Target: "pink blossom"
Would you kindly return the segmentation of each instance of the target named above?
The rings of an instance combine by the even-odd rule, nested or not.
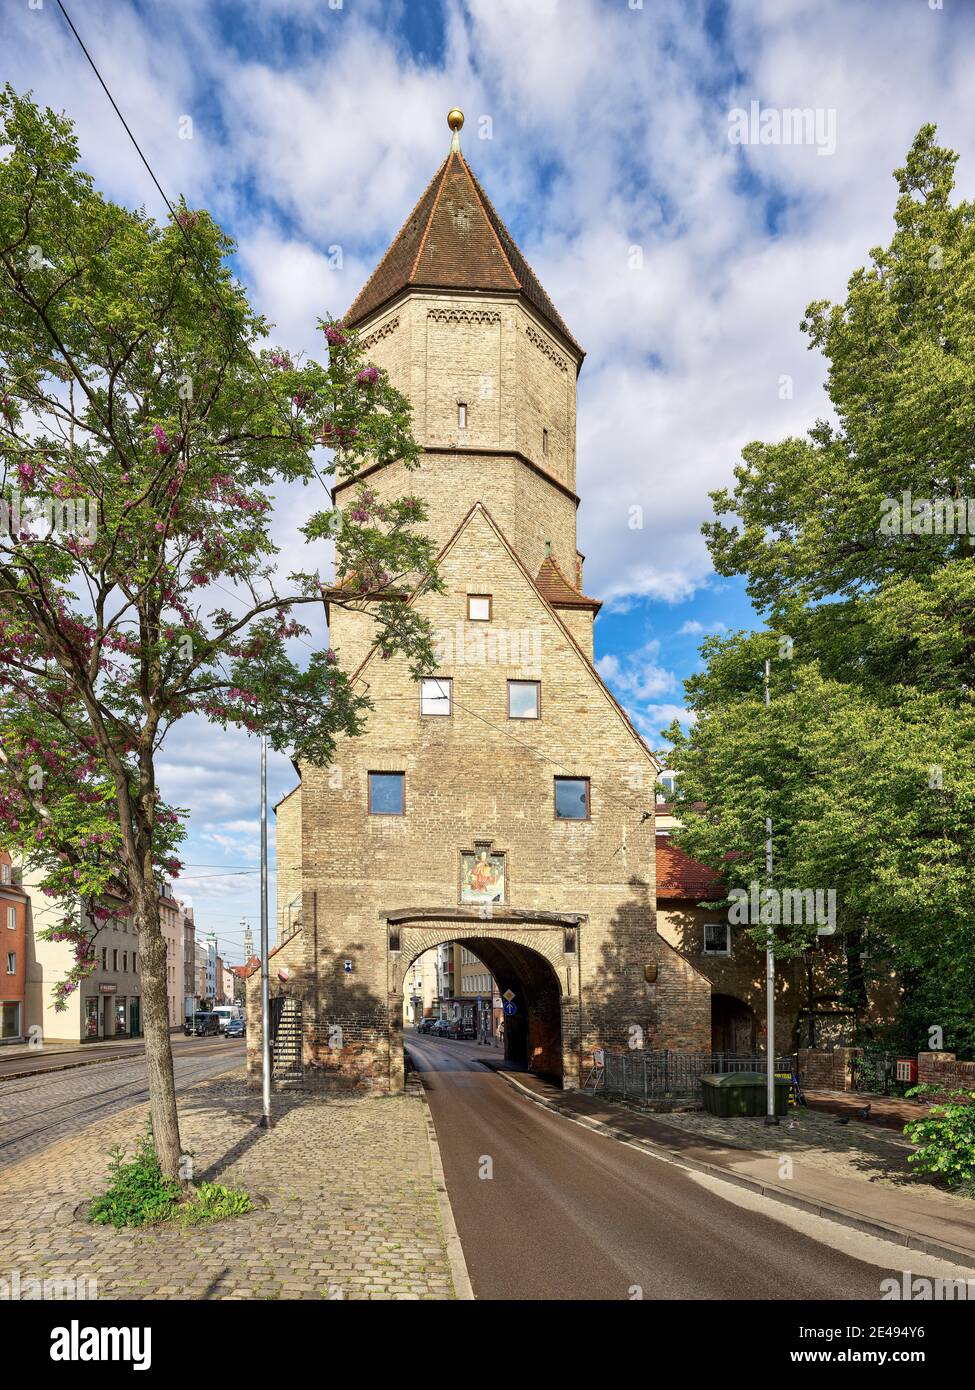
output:
[[[379,380],[379,372],[377,368],[371,366],[362,369],[357,373],[356,378],[357,383],[364,385],[373,385]]]

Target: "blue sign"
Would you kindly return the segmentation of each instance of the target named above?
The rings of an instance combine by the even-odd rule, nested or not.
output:
[[[517,1011],[517,1004],[513,1001],[508,1001],[504,1003],[503,1008],[505,1015],[510,1016],[514,1015]]]

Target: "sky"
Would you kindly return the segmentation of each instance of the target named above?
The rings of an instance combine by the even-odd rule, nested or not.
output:
[[[585,591],[605,601],[594,632],[598,669],[652,746],[661,747],[660,729],[683,713],[683,680],[697,668],[702,637],[762,625],[738,580],[715,576],[700,527],[712,514],[709,492],[731,484],[743,444],[801,434],[830,412],[821,360],[798,329],[809,301],[843,299],[847,279],[892,232],[893,178],[921,124],[935,121],[941,142],[959,151],[958,195],[975,196],[975,137],[970,75],[975,69],[975,3],[964,0],[354,0],[64,0],[64,5],[167,196],[207,208],[237,241],[236,270],[283,345],[320,356],[316,319],[350,305],[448,150],[447,109],[464,109],[463,152],[587,356],[578,384],[579,548],[586,554]],[[258,925],[259,755],[255,739],[188,720],[170,732],[159,765],[162,795],[192,813],[177,889],[231,962],[242,958],[242,920]],[[106,196],[162,217],[166,208],[54,0],[6,0],[0,11],[0,77],[75,120],[83,163]],[[815,122],[802,142],[739,142],[731,112],[809,110]],[[278,498],[274,526],[285,571],[302,555],[296,529],[310,502],[300,491]],[[272,803],[296,783],[288,758],[272,754],[268,776]]]

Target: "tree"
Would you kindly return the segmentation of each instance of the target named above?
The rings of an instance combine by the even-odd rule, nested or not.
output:
[[[686,686],[697,721],[687,737],[672,729],[684,800],[708,803],[703,811],[687,806],[683,845],[738,884],[764,877],[765,816],[773,817],[776,884],[837,889],[839,926],[848,936],[850,997],[864,996],[857,962],[891,957],[909,991],[906,1021],[916,1044],[938,1025],[963,1048],[975,1047],[973,849],[975,845],[975,705],[971,686],[975,647],[975,458],[975,205],[951,200],[955,154],[936,145],[934,127],[924,126],[896,177],[899,191],[892,242],[852,276],[844,304],[810,304],[802,329],[829,360],[828,391],[836,421],[818,421],[806,438],[748,445],[732,489],[713,493],[716,519],[703,527],[717,572],[747,577],[748,592],[769,623],[766,633],[740,633],[704,644],[706,669]],[[808,930],[781,931],[781,949],[794,952],[808,940]],[[772,705],[764,709],[761,684],[764,659],[772,659]]]
[[[337,736],[360,733],[369,707],[330,651],[314,651],[303,669],[289,655],[289,643],[308,634],[295,612],[324,600],[370,612],[383,656],[403,655],[415,676],[433,667],[430,627],[400,596],[418,583],[439,589],[431,544],[417,529],[426,514],[414,496],[383,500],[362,484],[347,509],[321,504],[301,529],[317,554],[334,541],[337,585],[329,588],[316,567],[278,579],[270,528],[274,486],[353,478],[366,462],[419,459],[407,402],[362,355],[354,335],[324,320],[327,366],[262,346],[269,329],[229,270],[234,245],[206,213],[181,205],[165,225],[102,198],[81,168],[70,121],[6,87],[0,102],[0,447],[3,507],[0,541],[0,842],[44,875],[44,887],[66,910],[52,934],[74,942],[75,964],[60,986],[60,1005],[94,967],[96,934],[117,910],[136,920],[152,1124],[164,1174],[177,1174],[180,1147],[168,1027],[165,951],[157,904],[161,879],[176,874],[186,813],[163,804],[157,787],[156,756],[172,723],[191,714],[268,736],[273,746],[319,766],[329,763]]]

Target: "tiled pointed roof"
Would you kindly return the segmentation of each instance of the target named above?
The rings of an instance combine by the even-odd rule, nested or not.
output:
[[[353,328],[397,294],[411,286],[434,288],[519,292],[548,323],[581,355],[582,351],[501,220],[458,149],[450,151],[373,274],[345,316],[345,323]]]
[[[543,561],[535,580],[535,584],[544,597],[554,608],[584,608],[591,609],[594,616],[601,608],[601,602],[588,597],[572,586],[553,557],[549,555]]]

